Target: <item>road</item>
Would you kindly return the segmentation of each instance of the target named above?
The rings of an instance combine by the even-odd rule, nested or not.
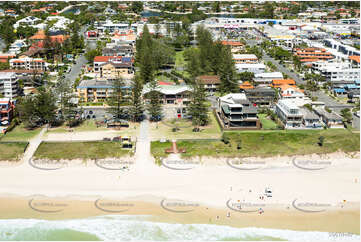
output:
[[[81,72],[82,66],[86,65],[87,63],[87,61],[84,55],[85,54],[81,54],[77,57],[76,62],[76,63],[72,65],[72,67],[70,73],[65,74],[65,78],[70,80],[71,84],[73,85],[77,77],[78,77]],[[87,40],[87,47],[91,49],[95,49],[96,47],[96,43],[95,41]],[[85,30],[86,32],[87,26],[82,26],[82,27],[79,32],[79,35],[84,35]]]
[[[322,91],[318,91],[316,92],[311,92],[311,95],[318,98],[317,100],[325,103],[325,106],[334,109],[335,112],[340,113],[340,111],[344,108],[351,108],[354,106],[340,103],[333,99]],[[296,84],[306,84],[306,83],[297,73],[293,72],[281,65],[273,58],[268,55],[263,50],[263,59],[265,63],[269,61],[273,63],[277,68],[280,72],[282,72],[286,74],[291,78],[295,80]],[[253,46],[257,44],[258,43],[254,40],[246,39],[247,44],[251,46]]]

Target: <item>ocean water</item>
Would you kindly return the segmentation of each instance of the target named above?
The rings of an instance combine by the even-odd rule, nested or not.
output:
[[[85,240],[90,241],[113,240],[155,240],[159,241],[178,240],[207,240],[216,241],[269,240],[289,240],[293,241],[302,240],[319,240],[323,241],[338,240],[360,240],[360,235],[333,236],[326,232],[306,232],[286,230],[255,228],[237,228],[226,226],[203,224],[173,224],[147,221],[149,217],[145,216],[111,215],[81,219],[77,219],[54,221],[31,219],[14,219],[0,220],[0,240],[11,241],[28,240],[26,241],[69,240]]]

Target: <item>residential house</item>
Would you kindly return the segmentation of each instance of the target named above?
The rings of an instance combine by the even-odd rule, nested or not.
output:
[[[10,124],[14,114],[14,106],[15,108],[14,102],[12,102],[10,98],[0,98],[0,129],[2,125],[3,126],[6,126]],[[1,129],[0,131],[4,130],[5,129]]]
[[[29,26],[34,27],[34,26],[42,21],[41,19],[34,16],[28,16],[24,18],[19,20],[13,25],[14,29],[16,29],[21,26]]]
[[[296,86],[292,86],[287,84],[285,84],[278,87],[280,96],[280,98],[285,99],[294,99],[302,100],[305,98],[304,91],[300,89]]]
[[[253,89],[255,87],[248,81],[244,81],[246,82],[241,83],[239,86],[241,92],[249,89]]]
[[[122,60],[122,58],[117,56],[95,56],[94,59],[93,64],[94,68],[94,72],[101,72],[101,65],[105,64],[111,60],[120,61]]]
[[[276,79],[272,80],[272,82],[271,86],[274,88],[279,88],[283,85],[296,86],[296,82],[292,79]]]
[[[271,86],[272,82],[272,80],[276,79],[283,79],[283,74],[280,72],[266,72],[262,73],[259,73],[255,74],[254,81],[257,84],[255,85],[267,86]]]
[[[214,93],[214,92],[218,91],[219,86],[221,82],[219,76],[215,75],[204,75],[202,76],[198,76],[196,79],[198,82],[199,83],[204,87],[206,91],[210,93]]]
[[[7,54],[3,53],[5,54],[0,54],[0,63],[6,63],[10,60],[8,59],[15,58],[15,55],[14,54],[10,54],[10,53]]]
[[[319,107],[315,107],[317,108],[314,108],[316,114],[319,115],[324,124],[329,128],[344,128],[343,119],[341,116],[334,112],[333,111],[329,112],[324,109],[325,108]]]
[[[18,79],[15,73],[4,72],[0,72],[0,93],[3,97],[13,99],[17,97],[18,95],[19,88],[18,83]]]
[[[321,121],[319,116],[314,112],[304,107],[300,108],[300,110],[303,115],[302,124],[303,127],[307,129],[322,129],[323,127],[323,125]]]
[[[217,117],[222,125],[225,129],[260,129],[261,125],[259,120],[257,116],[258,110],[253,104],[249,101],[244,93],[231,93],[219,98],[218,101],[217,113]]]
[[[244,90],[247,98],[252,104],[256,104],[258,106],[265,106],[267,107],[272,105],[276,99],[276,92],[274,88],[258,86],[252,89],[248,89]]]
[[[303,117],[303,113],[301,112],[299,107],[295,104],[293,100],[287,99],[282,99],[277,102],[275,109],[275,112],[283,123],[285,128],[287,129],[298,128],[302,128]]]
[[[351,67],[354,68],[360,68],[360,56],[349,56],[349,59],[351,63]]]

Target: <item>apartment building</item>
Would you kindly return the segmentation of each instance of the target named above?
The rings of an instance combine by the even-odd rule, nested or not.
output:
[[[37,70],[46,71],[47,69],[48,64],[42,59],[40,58],[21,58],[17,59],[10,59],[9,64],[10,62],[10,68],[13,69],[20,69],[33,70]]]
[[[236,64],[241,64],[245,63],[248,64],[256,64],[258,63],[258,59],[256,55],[252,54],[233,54],[233,60],[234,60]]]
[[[134,69],[131,63],[127,63],[115,61],[110,61],[108,62],[100,65],[100,76],[101,78],[110,79],[122,78],[129,79],[133,77],[134,73]]]
[[[97,79],[93,79],[91,80],[85,80],[81,81],[81,82],[77,88],[77,92],[78,96],[80,102],[103,102],[105,101],[112,96],[113,90],[113,85],[111,80]],[[124,97],[128,97],[130,93],[130,86],[127,82],[123,88],[124,90]]]
[[[320,48],[298,48],[294,49],[294,55],[300,58],[301,63],[306,63],[318,61],[322,60],[323,61],[327,61],[335,58],[331,53],[326,51],[326,49]]]
[[[133,56],[134,52],[134,50],[132,46],[130,45],[117,45],[119,46],[114,46],[105,48],[103,49],[102,54],[104,56],[129,56],[127,57]]]
[[[5,72],[0,72],[0,94],[6,98],[13,99],[17,97],[18,95],[19,88],[18,83],[18,79],[15,73]]]
[[[257,116],[258,110],[247,98],[246,93],[231,93],[219,98],[218,101],[217,113],[217,117],[224,128],[229,129],[260,129],[261,125],[259,120]]]
[[[196,79],[198,82],[199,83],[203,86],[206,91],[206,92],[213,93],[217,91],[221,82],[219,76],[213,75],[204,75],[202,76],[198,76]]]
[[[312,70],[320,74],[325,77],[325,81],[333,82],[336,81],[351,81],[360,80],[360,69],[358,68],[353,67],[350,63],[340,62],[342,63],[334,62],[330,63],[326,63],[318,61],[312,64]]]

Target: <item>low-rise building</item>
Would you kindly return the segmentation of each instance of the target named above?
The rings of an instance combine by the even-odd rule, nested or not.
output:
[[[259,73],[255,74],[254,81],[257,85],[265,86],[269,86],[272,84],[272,80],[276,80],[283,79],[283,74],[280,72],[265,72],[263,73]]]
[[[242,63],[250,64],[254,64],[258,63],[258,59],[256,55],[252,54],[233,54],[233,60],[234,60],[236,64],[244,64]]]
[[[235,65],[237,72],[241,73],[242,72],[254,72],[252,73],[257,74],[265,72],[266,66],[263,64],[235,64]]]
[[[292,79],[275,79],[273,80],[272,81],[271,87],[272,86],[274,88],[279,88],[284,85],[295,86],[296,86],[296,82]]]
[[[319,107],[315,107],[317,108],[314,108],[316,114],[319,115],[319,116],[324,124],[329,128],[344,128],[343,118],[341,116],[334,112],[333,111],[329,112],[324,109],[325,108]]]
[[[17,97],[18,95],[19,88],[18,83],[18,79],[15,73],[5,72],[0,72],[0,94],[6,98],[13,99]]]
[[[305,96],[304,93],[304,91],[300,89],[296,86],[293,86],[286,84],[279,86],[279,90],[280,98],[285,99],[291,99],[295,100],[296,99],[303,100]]]
[[[252,104],[256,104],[258,106],[271,106],[274,102],[276,99],[276,90],[270,87],[264,87],[258,86],[253,89],[247,89],[246,88],[245,93],[248,99]]]
[[[326,51],[326,49],[322,48],[295,48],[294,51],[294,55],[298,57],[299,57],[301,63],[308,63],[318,61],[326,61],[331,60],[335,58],[332,54],[332,53]]]
[[[100,65],[100,77],[108,79],[124,78],[128,79],[132,77],[134,73],[134,69],[131,63],[127,63],[115,61],[110,61],[108,62]]]
[[[190,100],[190,96],[192,91],[191,87],[187,85],[176,85],[168,83],[162,83],[158,84],[155,90],[151,89],[150,85],[149,83],[144,86],[143,91],[143,96],[146,103],[150,102],[149,101],[148,97],[150,92],[155,91],[159,92],[160,96],[160,103],[171,107],[181,107],[179,108],[185,107],[189,104]]]
[[[10,124],[14,114],[14,106],[15,108],[14,102],[12,102],[10,98],[0,98],[0,126],[6,126]]]
[[[204,75],[202,76],[198,76],[196,79],[204,88],[207,92],[212,93],[218,91],[219,86],[221,82],[219,76],[215,75]]]
[[[249,101],[244,93],[231,93],[219,98],[218,101],[217,113],[217,117],[221,123],[222,126],[226,129],[260,129],[261,125],[259,120],[257,116],[258,110],[253,104]]]

